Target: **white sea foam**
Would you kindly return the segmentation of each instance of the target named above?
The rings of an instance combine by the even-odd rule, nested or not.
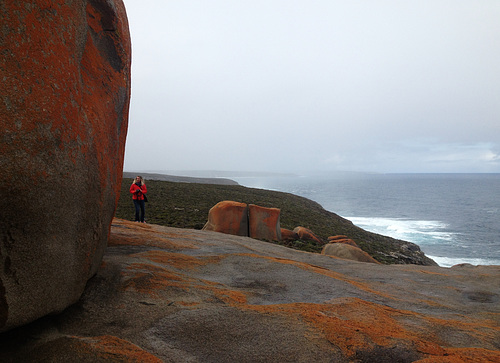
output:
[[[438,221],[415,220],[395,218],[382,218],[378,217],[374,218],[362,217],[345,217],[356,225],[362,228],[372,232],[420,244],[433,244],[438,242],[449,241],[453,239],[454,233],[446,231],[447,226],[445,223]]]
[[[459,234],[446,231],[447,225],[439,221],[411,220],[407,219],[391,218],[345,217],[350,220],[356,225],[364,229],[372,232],[415,243],[421,246],[424,251],[426,246],[438,245],[454,242],[454,238]],[[433,256],[425,253],[442,267],[450,267],[458,264],[485,265],[500,265],[500,259],[450,257]],[[454,243],[455,248],[459,247],[465,249],[471,247],[466,245],[458,245]]]
[[[459,264],[484,265],[500,265],[500,260],[491,259],[473,258],[454,258],[434,256],[428,255],[428,257],[434,260],[439,266],[444,267],[449,267]]]
[[[360,174],[355,177],[346,175],[341,178],[337,176],[316,176],[297,178],[253,178],[242,180],[243,185],[287,192],[302,196],[318,202],[326,209],[343,216],[365,230],[417,244],[427,256],[432,256],[440,265],[449,266],[460,263],[483,264],[500,264],[500,230],[498,222],[498,214],[500,210],[500,174],[466,174],[462,175],[450,174],[400,174],[376,175]]]

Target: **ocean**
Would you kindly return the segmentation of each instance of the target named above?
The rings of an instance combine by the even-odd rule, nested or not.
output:
[[[465,263],[476,265],[500,265],[500,174],[384,174],[339,173],[328,175],[302,176],[241,177],[231,178],[243,186],[288,192],[316,201],[326,209],[352,221],[356,225],[366,230],[380,234],[415,243],[431,258],[444,267],[450,267],[456,264]]]

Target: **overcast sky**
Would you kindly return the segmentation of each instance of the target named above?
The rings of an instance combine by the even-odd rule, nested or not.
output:
[[[343,1],[327,0],[124,0],[128,14],[133,45],[132,95],[125,161],[125,171],[205,170],[296,172],[327,170],[383,172],[500,172],[500,0]]]

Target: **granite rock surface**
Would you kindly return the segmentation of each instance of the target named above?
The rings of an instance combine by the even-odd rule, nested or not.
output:
[[[249,206],[249,237],[259,239],[270,241],[281,241],[280,214],[280,209],[276,208],[269,208],[251,204]]]
[[[202,230],[212,231],[235,235],[242,236],[248,236],[248,204],[232,201],[221,201],[211,208],[208,215],[208,220]]]
[[[337,242],[335,243],[329,243],[324,246],[322,250],[321,254],[331,256],[333,256],[345,259],[353,260],[361,262],[374,263],[378,264],[379,262],[372,257],[367,253],[356,246],[347,243]]]
[[[29,325],[0,335],[0,361],[65,361],[69,357],[78,357],[80,362],[113,362],[134,361],[157,362],[492,362],[500,361],[500,266],[480,266],[462,265],[451,268],[410,265],[382,265],[350,261],[323,255],[298,251],[254,239],[208,231],[169,228],[115,219],[112,225],[110,243],[97,275],[90,280],[81,299],[61,314],[44,318]]]
[[[2,204],[0,212],[0,331],[25,324],[44,315],[61,311],[78,300],[89,278],[97,272],[106,247],[109,231],[119,194],[127,129],[130,92],[130,66],[131,48],[127,18],[122,0],[33,0],[29,1],[5,1],[0,4],[0,128],[0,167],[4,180],[0,193]]]

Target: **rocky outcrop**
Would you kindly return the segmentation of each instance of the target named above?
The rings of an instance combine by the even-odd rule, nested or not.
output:
[[[294,241],[298,239],[299,238],[297,234],[291,230],[283,228],[281,228],[281,240],[284,241]]]
[[[235,235],[242,236],[248,236],[248,208],[247,204],[233,201],[223,201],[218,203],[210,209],[207,222],[203,228],[203,230],[212,231]]]
[[[331,242],[344,239],[348,238],[347,236],[343,235],[336,235],[334,236],[330,236],[327,238],[329,242]]]
[[[223,201],[218,203],[210,209],[207,222],[202,230],[212,231],[241,236],[249,236],[256,239],[261,239],[270,241],[274,240],[278,242],[281,238],[280,219],[280,210],[276,208],[268,208],[250,204],[250,205],[233,201]]]
[[[1,81],[0,106],[0,167],[4,180],[0,195],[2,202],[0,219],[0,332],[29,322],[44,315],[60,311],[78,300],[89,278],[96,273],[104,253],[121,183],[123,158],[128,119],[130,88],[130,38],[125,10],[121,0],[48,0],[3,2],[0,6],[0,77]]]
[[[299,226],[295,228],[294,228],[293,232],[299,237],[299,239],[307,241],[312,241],[320,245],[324,244],[312,231],[304,227]]]
[[[276,208],[268,208],[250,204],[249,207],[249,237],[271,241],[277,241],[281,240],[280,217],[280,209]]]
[[[11,362],[272,362],[500,362],[500,295],[498,289],[500,266],[460,266],[456,268],[442,268],[435,266],[395,265],[389,266],[338,259],[327,256],[299,251],[249,238],[205,231],[171,228],[114,220],[109,246],[97,275],[90,280],[81,300],[58,316],[51,316],[24,327],[0,335],[0,362]]]
[[[377,261],[367,253],[362,250],[358,247],[353,246],[349,244],[343,243],[327,243],[323,248],[321,254],[324,255],[333,256],[345,259],[357,261],[361,262],[376,263],[380,263]]]
[[[328,237],[328,242],[331,243],[341,243],[350,245],[354,247],[359,247],[354,240],[347,238],[347,236],[342,235],[338,235],[336,236],[332,236]]]

